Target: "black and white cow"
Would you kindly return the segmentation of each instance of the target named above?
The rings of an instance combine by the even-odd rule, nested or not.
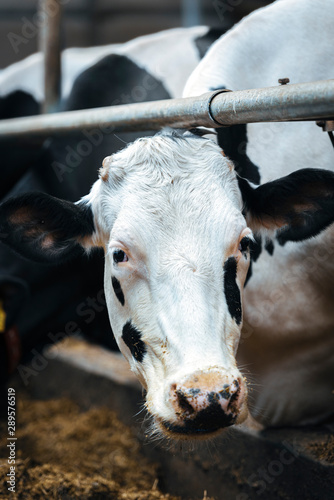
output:
[[[61,110],[70,110],[168,98],[181,96],[186,80],[212,42],[220,35],[219,31],[202,27],[180,28],[138,38],[124,44],[80,49],[75,47],[62,52],[62,93]],[[84,303],[100,294],[103,277],[103,256],[79,257],[73,262],[61,266],[46,268],[17,258],[2,245],[0,271],[0,298],[4,303],[7,316],[7,328],[16,325],[22,342],[22,351],[26,355],[45,341],[50,343],[49,334],[60,338],[68,321],[73,321],[78,325],[77,330],[81,329],[107,345],[112,345],[112,336],[103,334],[108,330],[108,317],[101,301],[95,307]],[[87,193],[96,178],[97,165],[101,164],[101,157],[116,151],[141,134],[114,134],[112,129],[88,128],[79,133],[48,138],[44,141],[25,139],[0,143],[0,154],[2,161],[0,176],[0,196],[2,200],[28,191],[39,191],[68,200],[74,201]],[[42,55],[38,53],[6,68],[0,74],[0,119],[38,114],[44,97]]]
[[[328,169],[332,150],[325,140],[319,158],[312,154],[312,144],[323,139],[315,125],[281,124],[270,145],[261,137],[265,126],[242,129],[244,142],[248,138],[247,151],[234,166],[233,131],[228,141],[230,160],[214,141],[189,132],[166,130],[154,136],[139,139],[121,151],[105,158],[98,178],[89,194],[75,204],[39,193],[27,194],[7,201],[1,206],[0,232],[6,236],[4,242],[28,258],[47,263],[61,262],[92,248],[103,248],[105,255],[104,285],[110,320],[118,345],[146,390],[147,409],[153,415],[157,431],[175,438],[191,438],[211,436],[230,425],[242,423],[248,417],[247,382],[237,365],[236,356],[240,337],[242,358],[253,363],[248,369],[265,382],[255,402],[256,417],[261,404],[266,424],[300,424],[309,420],[318,421],[334,413],[332,389],[333,374],[331,333],[334,325],[332,303],[333,263],[329,257],[333,244],[334,200],[334,173]],[[268,85],[267,72],[275,71],[274,79],[284,76],[297,79],[297,73],[287,75],[285,41],[294,27],[289,49],[290,58],[308,68],[309,78],[301,71],[302,79],[316,79],[307,59],[309,47],[298,40],[305,35],[311,38],[315,1],[281,0],[247,18],[217,43],[187,84],[186,91],[190,96],[197,80],[217,71],[213,85],[238,88],[238,79],[228,77],[239,72],[240,88],[248,83],[246,76],[263,74],[262,86]],[[258,234],[267,239],[266,249],[253,266],[253,273],[243,293],[251,258],[250,251]],[[324,1],[328,10],[321,15],[317,10],[317,21],[323,34],[329,18],[334,19],[333,7]],[[240,177],[248,169],[257,172],[257,178]],[[213,50],[226,56],[216,62],[212,56]],[[297,162],[296,148],[303,155],[304,163]],[[307,264],[316,258],[316,265],[309,273]],[[301,149],[307,131],[307,154]],[[231,38],[236,44],[236,52],[231,49]],[[322,57],[320,45],[316,57]],[[287,33],[284,39],[283,18]],[[259,157],[251,157],[255,149]]]

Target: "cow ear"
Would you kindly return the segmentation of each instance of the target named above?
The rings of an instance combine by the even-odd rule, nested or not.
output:
[[[287,176],[265,184],[253,189],[245,179],[238,179],[245,206],[245,214],[248,224],[255,232],[263,230],[273,231],[277,230],[277,238],[280,244],[284,244],[288,241],[300,241],[317,235],[327,227],[334,222],[334,172],[320,169],[301,169]]]
[[[61,263],[83,251],[83,244],[94,234],[94,225],[93,216],[90,206],[82,202],[77,204],[67,201],[61,200],[46,194],[37,192],[25,194],[8,200],[0,205],[0,237],[1,241],[26,258],[43,263]]]

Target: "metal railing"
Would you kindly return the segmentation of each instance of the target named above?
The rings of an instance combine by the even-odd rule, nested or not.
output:
[[[198,97],[174,99],[65,112],[29,117],[4,120],[0,121],[0,138],[18,137],[24,135],[48,135],[73,131],[91,127],[112,127],[116,131],[157,130],[165,126],[182,127],[190,128],[197,126],[216,127],[247,123],[284,121],[328,119],[334,116],[334,80],[328,80],[308,83],[285,85],[260,89],[246,90],[231,92],[210,92]]]

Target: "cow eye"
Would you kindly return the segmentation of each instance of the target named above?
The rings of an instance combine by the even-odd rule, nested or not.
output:
[[[119,264],[117,263],[126,262],[128,261],[128,257],[124,251],[119,249],[113,252],[113,259],[114,263]]]
[[[238,250],[243,253],[247,253],[250,249],[251,239],[248,237],[243,237],[239,243],[239,245]]]

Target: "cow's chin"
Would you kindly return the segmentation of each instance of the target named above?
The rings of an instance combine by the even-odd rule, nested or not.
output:
[[[214,429],[198,428],[193,427],[188,429],[188,427],[175,424],[171,424],[167,423],[160,421],[162,422],[158,422],[160,429],[165,437],[175,440],[188,440],[186,441],[195,440],[197,441],[210,439],[216,437],[224,431],[227,427]]]
[[[220,422],[218,421],[212,425],[206,426],[199,417],[191,420],[186,420],[179,423],[177,422],[168,422],[156,417],[155,422],[165,437],[175,440],[205,440],[217,437],[220,434],[232,426],[240,424],[246,420],[248,413],[247,405],[245,404],[237,417],[228,416]]]

